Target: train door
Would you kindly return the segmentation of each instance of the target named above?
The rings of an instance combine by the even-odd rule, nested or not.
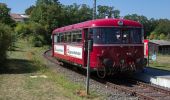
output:
[[[86,67],[87,65],[87,56],[88,52],[87,54],[88,41],[88,28],[87,28],[83,30],[83,63],[84,61],[83,66]]]

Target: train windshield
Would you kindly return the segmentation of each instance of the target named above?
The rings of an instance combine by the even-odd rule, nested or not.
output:
[[[123,44],[130,43],[142,43],[142,38],[141,29],[139,28],[124,28],[126,29],[118,28],[105,27],[101,28],[94,28],[90,30],[90,34],[93,39],[94,43],[101,44],[116,44],[125,43]]]

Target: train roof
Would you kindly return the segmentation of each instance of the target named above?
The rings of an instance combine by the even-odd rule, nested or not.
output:
[[[113,26],[117,27],[122,25],[119,24],[122,24],[124,26],[141,27],[143,26],[138,22],[130,20],[124,19],[116,19],[110,18],[108,19],[99,19],[87,21],[71,25],[55,29],[53,32],[53,33],[57,33],[62,32],[74,30],[83,28],[96,27],[106,27],[104,26],[108,27]]]

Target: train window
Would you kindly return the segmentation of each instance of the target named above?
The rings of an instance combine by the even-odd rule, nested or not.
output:
[[[66,42],[71,42],[71,34],[70,33],[66,33]]]
[[[56,33],[54,36],[54,43],[58,43],[58,35]]]
[[[63,41],[61,42],[66,42],[67,38],[66,40],[66,33],[61,34],[63,35]]]
[[[57,43],[61,42],[60,41],[60,38],[58,34],[57,36]]]
[[[80,33],[78,33],[76,38],[77,42],[81,42],[82,38],[82,34]]]
[[[60,42],[64,42],[64,36],[61,32],[60,35]]]
[[[142,33],[141,29],[132,29],[131,32],[130,36],[132,44],[133,43],[142,43]]]
[[[96,28],[92,29],[93,31],[93,36],[92,34],[94,43],[105,44],[107,44],[120,43],[121,41],[120,29],[118,28],[111,28],[107,27],[109,28],[105,27],[107,28]]]
[[[81,31],[76,31],[72,32],[72,40],[71,38],[72,42],[81,42],[82,38],[82,36]]]
[[[72,32],[72,42],[76,42],[76,32],[74,32],[76,31]]]
[[[72,42],[76,42],[76,34],[73,33],[72,36]]]
[[[131,31],[128,29],[123,29],[122,32],[122,43],[126,43],[124,44],[129,43],[129,35]]]

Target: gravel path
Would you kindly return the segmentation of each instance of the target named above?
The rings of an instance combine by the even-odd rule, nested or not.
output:
[[[98,94],[103,95],[107,98],[104,99],[109,100],[138,100],[138,98],[136,97],[131,96],[127,95],[124,93],[118,91],[114,89],[111,89],[105,85],[92,79],[90,79],[90,92],[96,91]],[[77,72],[70,69],[64,67],[57,64],[53,63],[52,62],[47,60],[47,66],[51,68],[54,71],[58,73],[63,73],[65,77],[66,77],[72,82],[78,84],[84,84],[82,85],[86,86],[86,76],[78,73]],[[49,53],[48,51],[48,55],[52,55]],[[49,58],[52,59],[54,60],[54,58]]]

